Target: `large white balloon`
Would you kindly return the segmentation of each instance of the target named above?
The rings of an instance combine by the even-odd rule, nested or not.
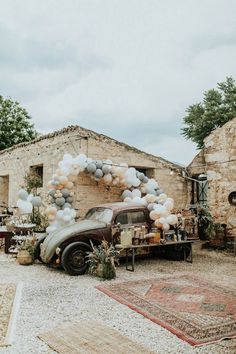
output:
[[[31,203],[27,201],[19,199],[18,198],[17,205],[17,206],[22,214],[30,214],[32,211],[33,207]]]
[[[134,197],[138,197],[141,198],[141,191],[137,189],[134,189],[131,194],[132,194],[133,199]]]
[[[20,189],[17,195],[18,195],[18,198],[22,200],[27,200],[28,194],[28,192],[26,190],[22,189]]]

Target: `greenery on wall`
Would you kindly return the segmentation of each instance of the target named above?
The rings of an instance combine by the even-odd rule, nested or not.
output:
[[[215,129],[222,126],[227,122],[236,117],[236,85],[235,80],[231,77],[227,77],[225,81],[217,84],[217,88],[205,91],[203,95],[203,101],[188,106],[186,110],[187,115],[183,119],[185,127],[182,130],[182,135],[196,143],[198,148],[201,149],[204,145],[204,139]]]

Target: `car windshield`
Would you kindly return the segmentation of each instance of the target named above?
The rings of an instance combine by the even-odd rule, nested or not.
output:
[[[94,208],[90,210],[89,210],[85,217],[85,219],[91,220],[98,221],[106,223],[110,223],[112,219],[112,210],[107,208]]]

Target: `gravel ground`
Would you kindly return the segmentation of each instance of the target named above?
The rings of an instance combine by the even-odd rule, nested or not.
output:
[[[55,352],[49,349],[47,345],[37,338],[38,334],[53,328],[65,321],[70,321],[74,322],[87,319],[95,319],[103,322],[140,343],[160,354],[193,353],[218,354],[235,353],[236,347],[236,339],[223,341],[217,344],[194,348],[168,331],[102,293],[94,288],[102,281],[87,275],[76,277],[67,276],[64,272],[50,268],[38,263],[28,267],[18,265],[15,260],[0,251],[0,282],[23,282],[23,287],[20,307],[17,318],[17,323],[13,346],[0,348],[0,354],[38,354],[45,353],[50,354]],[[118,268],[116,282],[127,280],[143,279],[152,278],[156,275],[174,274],[179,275],[193,273],[216,283],[230,287],[236,290],[236,257],[214,251],[200,250],[200,243],[195,243],[194,248],[194,255],[193,264],[182,262],[174,262],[162,259],[137,260],[134,273],[127,272],[123,264]]]

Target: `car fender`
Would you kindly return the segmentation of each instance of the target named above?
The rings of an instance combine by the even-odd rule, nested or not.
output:
[[[93,230],[102,229],[106,227],[106,224],[101,222],[89,220],[83,220],[83,221],[66,226],[62,228],[56,230],[48,235],[45,239],[41,246],[40,256],[44,263],[50,263],[53,257],[56,252],[56,250],[61,244],[65,244],[67,240],[71,239],[76,238],[78,239],[80,234],[83,239],[85,232],[89,232]]]

